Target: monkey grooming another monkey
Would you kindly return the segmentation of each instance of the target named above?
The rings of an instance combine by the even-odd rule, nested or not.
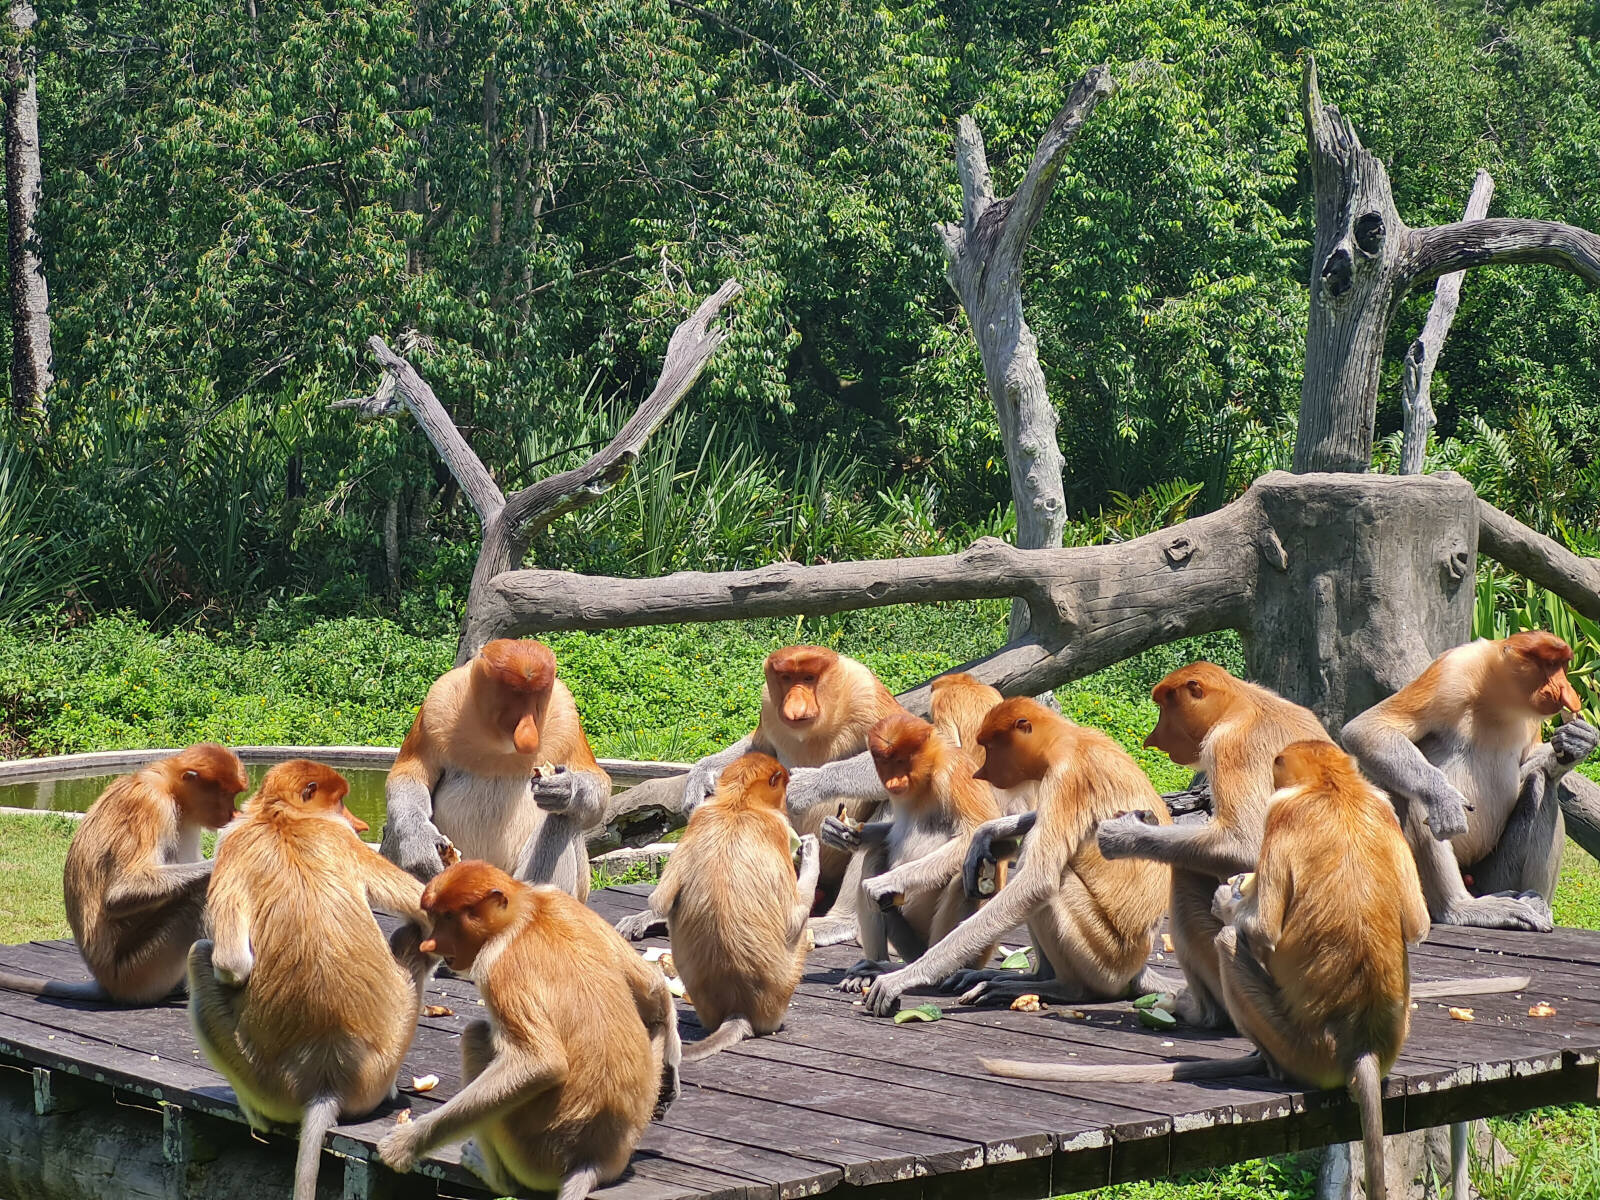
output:
[[[773,1033],[780,1027],[802,972],[805,952],[801,943],[817,886],[819,859],[817,839],[809,834],[800,840],[798,872],[791,851],[791,830],[783,808],[787,771],[771,756],[751,752],[724,768],[715,794],[695,809],[678,847],[668,861],[653,897],[666,914],[676,968],[708,1037],[684,1050],[684,1060],[699,1060],[749,1037]]]
[[[713,791],[722,770],[739,756],[752,751],[770,755],[792,773],[785,798],[790,820],[797,833],[815,835],[839,798],[844,797],[848,817],[868,821],[887,799],[866,748],[867,731],[882,717],[903,710],[867,667],[826,647],[801,645],[775,651],[765,660],[761,713],[755,733],[722,751],[700,760],[686,777],[684,809],[689,812]],[[857,935],[856,912],[861,874],[860,857],[823,846],[819,886],[825,896],[833,897],[828,913],[808,923],[818,947],[854,940]],[[618,922],[622,935],[635,940],[663,931],[666,922],[652,899],[649,907]],[[797,770],[831,764],[828,788],[796,785],[802,775],[816,782],[817,772]]]
[[[1368,1198],[1385,1197],[1381,1079],[1391,1068],[1407,1036],[1411,995],[1497,991],[1526,985],[1527,978],[1447,982],[1410,989],[1407,948],[1420,942],[1430,926],[1417,873],[1392,807],[1360,774],[1349,756],[1324,739],[1293,742],[1274,758],[1274,782],[1258,866],[1216,889],[1213,901],[1221,928],[1216,938],[1223,1000],[1234,1024],[1259,1047],[1257,1053],[1228,1059],[1151,1065],[1081,1066],[980,1059],[986,1070],[1007,1077],[1073,1082],[1093,1081],[1144,1082],[1226,1077],[1263,1071],[1316,1088],[1348,1087],[1361,1112]]]
[[[1413,852],[1432,919],[1439,924],[1542,931],[1554,928],[1549,908],[1566,839],[1557,791],[1564,776],[1593,752],[1600,734],[1577,717],[1556,728],[1547,744],[1540,740],[1541,723],[1565,709],[1577,713],[1582,703],[1564,673],[1573,653],[1565,641],[1547,632],[1523,632],[1501,640],[1480,640],[1446,651],[1403,689],[1347,723],[1341,736],[1345,746],[1396,805]]]
[[[75,984],[0,971],[0,987],[51,998],[139,1005],[157,1003],[181,986],[190,945],[201,935],[206,892],[214,864],[202,857],[201,831],[221,829],[233,819],[235,797],[249,786],[238,756],[220,745],[203,742],[113,781],[91,806],[75,832],[66,857],[63,882],[66,913],[76,942],[94,981]]]
[[[1096,825],[1114,813],[1139,809],[1163,825],[1169,818],[1162,800],[1134,760],[1105,734],[1073,724],[1032,699],[1017,696],[989,711],[977,735],[987,759],[977,777],[1002,789],[1037,784],[1037,821],[1026,837],[1019,871],[998,894],[912,964],[875,978],[864,1002],[871,1015],[889,1016],[906,990],[943,983],[944,989],[963,991],[962,1002],[1007,1000],[1028,992],[1062,1003],[1120,998],[1145,979],[1145,966],[1170,886],[1166,867],[1144,860],[1107,861],[1093,839]],[[1036,948],[1055,974],[962,970],[963,964],[1025,920]]]
[[[931,724],[904,712],[885,717],[872,727],[867,740],[876,771],[892,802],[892,818],[855,827],[832,815],[822,823],[822,842],[848,851],[862,850],[866,901],[857,912],[864,958],[849,969],[839,987],[847,991],[863,991],[875,977],[891,968],[886,956],[890,944],[908,963],[918,959],[979,907],[963,890],[959,876],[971,832],[981,824],[1000,815],[991,786],[974,777],[974,764],[965,752],[948,743]],[[982,967],[993,953],[994,945],[979,948],[963,967]]]
[[[498,639],[487,643],[471,662],[448,672],[433,684],[399,752],[386,783],[387,819],[382,845],[384,855],[425,882],[444,868],[442,853],[452,847],[466,858],[482,859],[525,881],[554,884],[580,900],[587,898],[590,876],[584,829],[600,820],[611,794],[610,779],[595,761],[568,688],[557,678],[554,654],[534,640]]]
[[[1197,662],[1166,675],[1151,691],[1161,715],[1144,745],[1164,751],[1176,764],[1204,771],[1214,799],[1214,819],[1203,825],[1152,825],[1131,814],[1102,822],[1098,835],[1099,848],[1108,859],[1142,858],[1171,865],[1170,931],[1187,985],[1178,998],[1178,1014],[1189,1023],[1209,1027],[1224,1027],[1229,1020],[1221,999],[1220,971],[1215,939],[1222,926],[1213,912],[1212,897],[1223,879],[1255,867],[1265,827],[1268,803],[1274,791],[1273,761],[1286,745],[1301,740],[1330,740],[1313,713],[1265,688],[1238,679],[1213,663]]]
[[[461,1034],[463,1088],[443,1106],[388,1133],[377,1147],[383,1162],[404,1173],[430,1148],[473,1134],[460,1159],[497,1194],[559,1190],[559,1200],[582,1200],[594,1187],[620,1176],[653,1114],[660,1117],[677,1097],[680,1046],[673,1000],[661,973],[638,956],[602,919],[568,895],[550,886],[528,886],[483,862],[456,863],[430,882],[422,900],[434,930],[421,947],[476,981],[489,1019],[471,1022]]]
[[[337,1119],[363,1117],[394,1093],[396,1074],[415,1034],[425,984],[436,962],[420,950],[422,883],[361,843],[357,832],[367,828],[343,803],[349,787],[342,776],[324,764],[294,759],[271,769],[244,808],[244,817],[219,845],[207,903],[211,939],[196,942],[189,955],[190,1020],[197,1040],[210,1063],[227,1078],[251,1127],[262,1131],[271,1122],[301,1124],[294,1200],[314,1200],[324,1135]],[[378,908],[411,921],[385,940],[371,909]]]

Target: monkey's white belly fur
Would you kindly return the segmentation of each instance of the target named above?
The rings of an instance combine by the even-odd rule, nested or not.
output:
[[[1468,831],[1451,843],[1458,862],[1464,866],[1478,862],[1497,846],[1518,797],[1520,752],[1516,747],[1500,748],[1498,753],[1486,753],[1466,742],[1454,742],[1436,751],[1435,763],[1473,808],[1466,814]]]
[[[451,769],[447,771],[432,796],[434,825],[453,842],[463,859],[480,858],[509,873],[516,873],[529,842],[540,828],[546,815],[533,801],[529,776],[481,777]]]

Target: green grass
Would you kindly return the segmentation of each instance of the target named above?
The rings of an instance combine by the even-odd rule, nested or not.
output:
[[[0,873],[6,880],[5,888],[0,888],[0,942],[13,943],[70,936],[61,900],[62,874],[67,847],[78,822],[62,816],[7,816],[0,817]]]

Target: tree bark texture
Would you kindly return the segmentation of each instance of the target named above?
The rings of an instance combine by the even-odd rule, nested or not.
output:
[[[9,11],[17,42],[7,60],[4,129],[12,347],[11,390],[13,409],[19,414],[43,415],[53,377],[48,288],[40,251],[38,218],[42,195],[42,169],[38,125],[38,100],[31,33],[38,19],[28,0],[14,0]]]
[[[1428,439],[1438,420],[1431,402],[1431,379],[1459,306],[1461,286],[1466,272],[1458,271],[1440,277],[1436,285],[1435,296],[1422,330],[1409,348],[1405,358],[1402,385],[1404,424],[1400,474],[1420,474],[1423,469]],[[1479,169],[1462,219],[1467,222],[1485,219],[1493,194],[1494,182],[1488,171]]]
[[[397,399],[410,411],[472,503],[481,521],[482,537],[458,644],[457,665],[467,662],[489,639],[499,635],[483,613],[492,580],[520,566],[533,533],[562,515],[596,500],[621,481],[634,464],[646,440],[668,417],[692,387],[726,334],[713,324],[724,307],[743,292],[738,282],[728,280],[675,330],[669,341],[662,370],[656,385],[606,447],[577,468],[547,477],[506,498],[477,454],[469,446],[435,394],[413,367],[375,334],[368,343],[386,374],[373,396],[334,402],[336,408],[355,408],[371,416],[394,412]]]
[[[1512,219],[1473,220],[1430,228],[1410,229],[1399,219],[1384,166],[1361,143],[1353,124],[1334,106],[1322,103],[1314,61],[1307,57],[1302,96],[1315,199],[1315,225],[1306,356],[1294,471],[1366,472],[1370,467],[1381,357],[1388,325],[1401,299],[1413,287],[1476,265],[1542,263],[1577,273],[1592,283],[1600,283],[1600,235],[1558,222]]]
[[[955,136],[955,156],[963,193],[963,215],[960,223],[936,225],[947,258],[947,279],[961,302],[979,348],[987,386],[1002,436],[1017,516],[1017,545],[1027,549],[1060,547],[1065,523],[1063,460],[1057,439],[1058,416],[1049,396],[1037,353],[1037,343],[1024,318],[1021,295],[1022,256],[1052,191],[1066,150],[1100,100],[1113,94],[1116,86],[1107,68],[1098,66],[1085,73],[1041,138],[1025,178],[1012,197],[995,198],[981,132],[970,116],[961,116]],[[1013,608],[1011,637],[1019,636],[1027,627],[1022,605]]]

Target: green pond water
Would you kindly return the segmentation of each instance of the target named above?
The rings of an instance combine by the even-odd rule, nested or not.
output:
[[[0,785],[0,806],[67,812],[83,812],[118,775],[110,774],[55,779],[46,781]],[[346,802],[351,810],[371,827],[363,837],[374,842],[380,837],[385,815],[384,786],[387,770],[367,768],[340,768],[340,773],[349,781],[351,790]],[[269,763],[246,767],[253,788],[269,768]]]

